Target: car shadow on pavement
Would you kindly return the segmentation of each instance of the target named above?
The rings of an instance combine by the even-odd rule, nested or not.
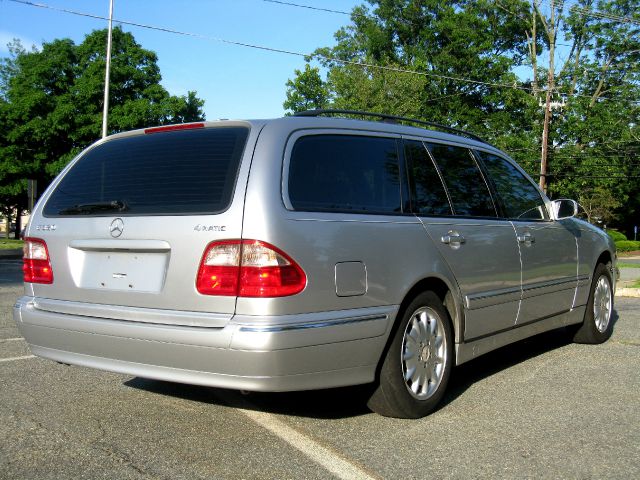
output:
[[[497,373],[554,350],[573,344],[573,334],[578,325],[571,326],[557,329],[542,333],[505,346],[490,352],[457,367],[453,371],[447,391],[438,409],[443,408],[463,394],[470,387],[474,384]],[[619,318],[618,312],[614,309],[611,319],[613,330]]]
[[[230,390],[147,379],[136,377],[124,383],[129,387],[195,402],[270,413],[318,419],[340,419],[372,414],[366,405],[373,386],[365,385],[309,391],[268,393],[257,392],[243,393],[236,390]],[[568,327],[537,335],[492,351],[454,369],[447,391],[438,409],[444,408],[455,400],[474,384],[499,372],[549,352],[572,344],[572,334]],[[612,317],[613,325],[619,318],[615,310]]]
[[[289,392],[239,392],[239,391],[153,380],[136,377],[126,382],[127,386],[151,392],[197,402],[220,405],[235,408],[287,415],[323,419],[337,419],[354,417],[371,413],[366,404],[368,396],[371,390],[371,386],[367,385],[309,391]]]

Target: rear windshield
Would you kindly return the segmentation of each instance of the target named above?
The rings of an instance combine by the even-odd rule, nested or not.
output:
[[[44,216],[103,215],[209,214],[224,211],[230,204],[240,160],[248,134],[248,129],[243,127],[222,127],[156,133],[108,141],[88,151],[63,178],[50,197],[44,209]]]

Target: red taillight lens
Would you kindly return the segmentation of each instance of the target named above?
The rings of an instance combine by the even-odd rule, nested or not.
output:
[[[238,282],[240,267],[241,242],[237,241],[222,241],[212,243],[208,245],[201,261],[196,281],[196,285],[198,292],[207,295],[237,296],[238,290]]]
[[[204,123],[199,122],[197,123],[192,123],[178,124],[165,126],[148,128],[144,130],[145,135],[146,134],[158,133],[162,132],[193,129],[203,128],[206,127]]]
[[[24,239],[23,254],[23,276],[24,282],[33,283],[49,284],[53,283],[53,272],[51,266],[48,250],[44,240],[29,237]]]
[[[249,297],[277,297],[293,295],[302,291],[306,285],[306,275],[296,262],[283,252],[275,247],[264,242],[252,240],[231,240],[212,243],[208,245],[200,265],[196,282],[197,289],[201,294]]]

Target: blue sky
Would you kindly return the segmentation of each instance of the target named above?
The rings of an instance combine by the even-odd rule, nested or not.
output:
[[[294,77],[294,69],[304,68],[304,58],[231,45],[207,39],[184,36],[123,25],[123,30],[131,31],[142,46],[157,52],[164,85],[172,94],[183,95],[189,90],[195,90],[205,101],[205,112],[208,119],[225,118],[264,118],[282,116],[287,79]],[[334,45],[333,35],[340,27],[349,24],[349,16],[294,7],[260,0],[191,0],[182,2],[174,0],[114,0],[114,18],[228,40],[305,53],[311,53],[315,48]],[[106,21],[0,0],[0,56],[7,56],[6,44],[13,38],[19,38],[25,46],[39,45],[57,38],[70,38],[79,44],[90,31],[108,26]],[[31,0],[35,3],[107,17],[109,9],[109,0]],[[336,10],[348,11],[365,0],[290,0],[295,3]]]

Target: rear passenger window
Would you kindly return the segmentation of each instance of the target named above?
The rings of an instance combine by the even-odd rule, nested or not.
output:
[[[428,143],[428,147],[434,158],[441,172],[452,202],[455,215],[468,216],[495,217],[497,216],[489,190],[471,152],[467,149],[448,145]]]
[[[545,205],[537,188],[513,165],[503,158],[489,153],[478,151],[478,155],[486,167],[491,179],[502,202],[502,207],[507,217],[515,219],[526,219],[543,220],[547,218]]]
[[[288,190],[290,203],[296,210],[319,211],[334,211],[372,213],[401,213],[401,202],[397,148],[395,139],[364,136],[338,135],[309,135],[297,140],[292,150],[289,167],[288,182]]]
[[[420,215],[451,215],[452,211],[443,185],[437,171],[422,142],[416,141],[407,141],[404,145],[413,193],[412,203],[414,212]]]

